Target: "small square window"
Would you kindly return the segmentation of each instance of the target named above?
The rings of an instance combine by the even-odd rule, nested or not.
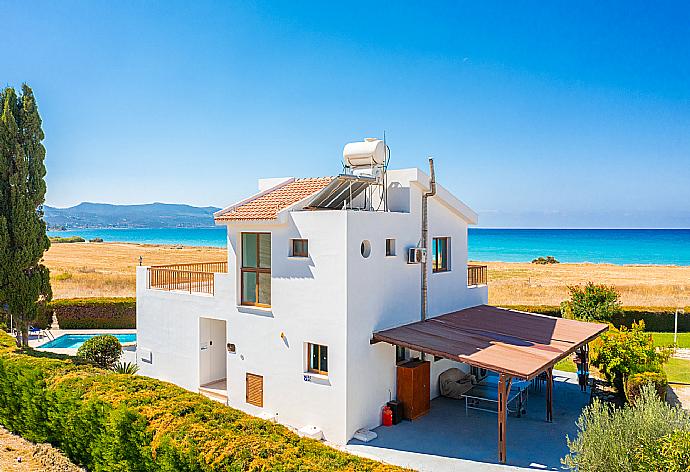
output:
[[[291,256],[294,257],[308,257],[308,239],[292,239]]]
[[[328,350],[327,346],[309,343],[307,343],[307,372],[325,375],[328,375]]]
[[[390,239],[386,239],[386,256],[394,256],[396,255],[395,246],[395,239],[389,238]]]

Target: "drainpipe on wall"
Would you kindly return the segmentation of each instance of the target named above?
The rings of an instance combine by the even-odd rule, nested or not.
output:
[[[422,234],[421,241],[422,247],[426,249],[428,246],[428,198],[433,197],[436,193],[436,185],[433,158],[429,158],[430,179],[429,184],[430,186],[429,191],[424,193],[422,197],[422,226],[421,230]],[[421,265],[421,319],[422,321],[426,320],[428,312],[428,284],[427,259],[425,258]]]

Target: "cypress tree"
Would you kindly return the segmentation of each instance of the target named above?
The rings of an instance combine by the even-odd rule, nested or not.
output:
[[[36,102],[32,90],[24,83],[20,97],[11,86],[0,92],[1,113],[0,118],[0,305],[6,305],[17,329],[17,340],[19,345],[28,346],[28,328],[30,323],[35,322],[45,309],[45,304],[52,296],[48,270],[42,263],[43,255],[50,245],[43,216],[43,207],[46,189],[45,149],[42,143],[44,136]]]

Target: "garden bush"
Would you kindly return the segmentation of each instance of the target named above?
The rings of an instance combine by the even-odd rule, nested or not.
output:
[[[618,471],[625,472],[670,470],[665,468],[648,467],[652,464],[662,464],[676,456],[688,453],[687,434],[690,429],[690,414],[681,408],[673,407],[662,401],[650,387],[644,387],[638,400],[619,409],[615,409],[597,400],[585,409],[577,422],[578,434],[574,440],[567,438],[569,453],[562,461],[568,468],[582,472],[601,472]]]
[[[552,256],[548,256],[545,258],[541,256],[537,258],[532,260],[531,263],[536,264],[544,265],[551,264],[557,264],[560,262],[557,260]]]
[[[680,430],[666,435],[660,438],[650,447],[639,447],[636,453],[636,460],[639,461],[640,466],[638,470],[651,471],[678,472],[685,472],[690,470],[690,432],[686,430]]]
[[[111,335],[98,335],[90,338],[83,343],[77,350],[77,357],[89,362],[93,363],[102,368],[107,369],[113,368],[120,358],[122,353],[122,345],[116,337]]]
[[[137,364],[128,362],[118,362],[112,369],[115,373],[122,374],[132,375],[138,373],[139,367]]]
[[[283,426],[258,419],[171,384],[142,376],[120,375],[102,370],[74,359],[31,350],[18,351],[12,337],[0,332],[0,422],[11,431],[35,442],[48,442],[60,448],[70,459],[94,472],[103,471],[200,472],[265,470],[286,471],[396,471],[401,469],[354,456],[328,447],[314,440],[299,437]]]
[[[668,381],[665,372],[661,371],[662,372],[643,372],[631,375],[626,379],[625,386],[625,394],[628,401],[634,403],[640,395],[643,388],[647,385],[651,385],[662,400],[666,399]]]
[[[630,328],[633,323],[638,323],[644,320],[646,332],[673,332],[674,328],[674,318],[675,308],[671,307],[632,307],[622,307],[620,312],[614,315],[610,321],[615,327],[625,326]],[[543,314],[556,317],[561,317],[561,308],[558,306],[540,305],[506,305],[505,308],[521,311]],[[685,313],[678,316],[678,328],[679,332],[690,332],[690,307],[685,307]]]
[[[663,364],[669,359],[669,351],[664,349],[658,350],[654,346],[652,336],[644,331],[644,322],[639,323],[633,324],[631,330],[623,326],[619,329],[612,327],[605,333],[590,343],[590,352],[591,364],[599,369],[606,379],[617,389],[619,393],[624,394],[624,380],[631,375],[643,372],[661,372]]]
[[[58,320],[61,329],[136,329],[136,300],[132,298],[88,298],[86,299],[63,299],[51,301],[48,305],[53,311]]]
[[[598,285],[590,282],[583,286],[569,286],[568,289],[571,299],[562,303],[561,306],[562,317],[587,321],[601,321],[608,322],[612,321],[613,317],[620,312],[621,307],[619,294],[614,287],[603,285]]]

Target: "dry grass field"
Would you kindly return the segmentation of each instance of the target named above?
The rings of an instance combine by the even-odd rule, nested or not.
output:
[[[508,263],[492,262],[488,264],[489,290],[489,302],[493,304],[556,305],[567,298],[567,286],[592,281],[616,286],[621,293],[623,304],[629,306],[690,306],[690,267],[595,264],[570,264],[538,265],[527,263]],[[68,244],[53,244],[44,259],[50,269],[55,298],[106,297],[133,296],[135,292],[135,268],[141,255],[145,265],[226,260],[226,251],[220,248],[146,245],[120,243],[72,243]]]
[[[219,248],[212,248],[133,244],[121,243],[64,243],[53,244],[45,256],[45,263],[50,269],[54,298],[114,297],[135,296],[135,269],[139,262],[139,257],[142,256],[144,265],[151,265],[209,261],[221,261],[226,259],[226,250]]]
[[[18,436],[12,434],[0,426],[0,471],[5,472],[83,472],[84,469],[78,467],[72,463],[58,450],[47,444],[34,444]]]
[[[567,286],[586,283],[590,281],[615,286],[621,295],[623,306],[690,306],[690,266],[615,265],[611,264],[565,264],[539,265],[528,263],[513,263],[489,262],[488,267],[489,291],[489,303],[496,305],[556,305],[568,298]]]

